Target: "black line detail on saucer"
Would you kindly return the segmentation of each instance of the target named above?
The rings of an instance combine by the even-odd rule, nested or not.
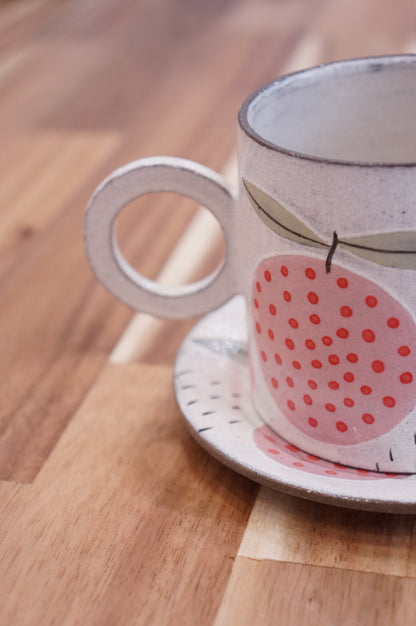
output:
[[[391,461],[394,461],[392,453],[392,452],[391,448],[389,451],[389,457]]]
[[[188,406],[190,406],[198,402],[199,401],[195,399],[195,400],[190,401],[185,404]]]
[[[237,405],[235,405],[231,407],[233,410],[241,410],[241,407]]]
[[[202,412],[203,417],[204,416],[209,415],[215,413],[215,411],[204,411],[206,412]]]
[[[240,423],[243,421],[241,420],[233,420],[229,421],[229,424]]]
[[[380,472],[379,465],[380,464],[376,463],[376,471],[379,472]]]
[[[187,370],[182,370],[182,371],[177,373],[176,376],[177,377],[179,377],[183,375],[188,373],[192,373],[192,370],[190,369],[185,369]]]
[[[205,428],[198,429],[198,433],[200,433],[211,429],[214,427],[203,427]]]
[[[191,388],[195,388],[195,385],[187,385],[180,387],[184,390]]]

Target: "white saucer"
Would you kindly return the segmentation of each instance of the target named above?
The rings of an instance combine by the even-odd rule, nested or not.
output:
[[[261,484],[308,499],[350,508],[397,513],[416,513],[416,475],[393,475],[364,471],[338,465],[307,454],[290,445],[267,427],[255,412],[250,401],[244,299],[238,295],[221,308],[205,316],[186,337],[178,353],[175,364],[175,392],[178,403],[193,437],[215,457],[229,467]]]

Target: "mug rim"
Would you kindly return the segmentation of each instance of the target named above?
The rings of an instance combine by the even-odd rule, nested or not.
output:
[[[275,87],[294,77],[311,74],[318,70],[340,66],[360,64],[370,67],[372,63],[383,62],[387,65],[389,61],[393,63],[408,62],[416,62],[416,54],[402,54],[370,56],[340,60],[311,67],[283,75],[278,78],[263,85],[249,95],[244,101],[240,108],[238,115],[238,125],[244,133],[258,144],[282,155],[311,162],[343,166],[371,168],[416,168],[416,161],[399,162],[377,161],[364,161],[349,159],[341,159],[318,156],[283,147],[265,138],[256,131],[248,120],[248,115],[251,104],[261,95]]]

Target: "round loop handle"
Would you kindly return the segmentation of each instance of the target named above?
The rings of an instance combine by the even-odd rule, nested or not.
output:
[[[220,175],[208,168],[188,160],[170,157],[154,157],[134,161],[116,170],[98,186],[87,207],[84,226],[84,234],[86,253],[92,269],[99,281],[120,300],[134,309],[163,318],[179,319],[200,315],[221,305],[236,293],[236,261],[234,227],[236,194]],[[225,236],[226,244],[226,255],[223,264],[212,274],[192,284],[178,287],[163,287],[143,276],[131,267],[122,254],[116,241],[115,228],[117,216],[126,205],[135,199],[148,193],[164,191],[177,193],[193,199],[211,211],[218,220]]]

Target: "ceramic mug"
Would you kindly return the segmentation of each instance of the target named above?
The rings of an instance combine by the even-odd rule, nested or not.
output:
[[[143,159],[116,170],[97,189],[88,206],[85,225],[86,252],[95,275],[115,296],[135,309],[163,317],[178,318],[201,314],[217,307],[236,294],[246,295],[253,406],[276,433],[305,451],[341,464],[373,470],[415,473],[416,469],[416,273],[416,56],[402,55],[343,61],[284,76],[251,94],[240,109],[238,142],[240,186],[238,196],[217,173],[191,162],[167,157]],[[219,220],[227,243],[226,259],[216,273],[192,285],[168,290],[138,274],[123,258],[114,237],[114,224],[119,211],[134,198],[153,191],[171,191],[189,196],[208,208]]]

